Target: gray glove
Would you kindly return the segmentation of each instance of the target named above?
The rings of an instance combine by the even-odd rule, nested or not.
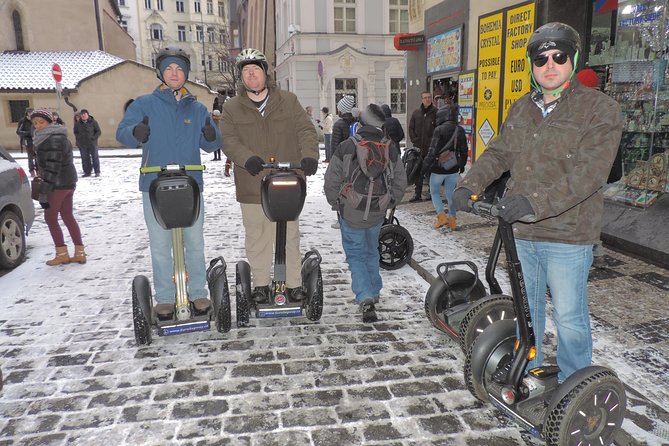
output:
[[[469,202],[470,198],[473,193],[472,191],[465,187],[460,187],[455,190],[453,194],[453,205],[456,211],[460,211],[471,212],[471,207],[470,209]]]
[[[148,141],[150,134],[150,127],[148,126],[149,120],[148,116],[144,116],[143,121],[135,126],[133,130],[133,136],[141,143],[145,143]]]
[[[513,223],[519,220],[527,218],[529,216],[533,216],[535,213],[528,199],[521,195],[517,194],[512,194],[505,197],[498,203],[499,211],[499,217],[509,223]]]
[[[211,142],[215,140],[216,138],[216,133],[214,128],[211,124],[211,121],[209,117],[207,117],[206,120],[204,127],[202,128],[202,132],[204,137],[206,141]]]

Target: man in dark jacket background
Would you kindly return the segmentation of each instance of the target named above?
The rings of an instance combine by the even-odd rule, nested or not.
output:
[[[30,118],[30,113],[34,110],[28,108],[24,117],[18,122],[16,132],[20,139],[20,146],[22,151],[25,146],[28,157],[29,172],[32,178],[36,175],[36,171],[35,152],[33,144],[33,131],[34,133],[33,125]]]
[[[74,131],[77,145],[80,151],[82,161],[83,177],[90,177],[93,170],[97,178],[100,174],[100,169],[98,153],[98,139],[101,135],[101,131],[98,123],[89,113],[87,109],[82,109],[80,115],[80,120],[75,123]]]
[[[334,122],[332,131],[331,144],[331,153],[334,153],[341,142],[347,139],[350,135],[350,126],[355,120],[351,112],[355,104],[355,98],[350,95],[346,95],[339,100],[337,104],[337,109],[340,119]]]
[[[421,106],[413,112],[409,124],[409,137],[414,147],[419,148],[421,153],[421,157],[424,159],[428,152],[431,140],[436,124],[436,108],[432,103],[432,94],[428,90],[421,93]],[[421,201],[421,198],[424,178],[421,174],[415,183],[415,193],[413,198],[408,201],[412,202]]]
[[[392,116],[391,107],[387,104],[383,104],[381,108],[385,116],[385,120],[383,125],[383,129],[387,137],[394,141],[399,149],[401,140],[405,138],[404,131],[399,120]]]

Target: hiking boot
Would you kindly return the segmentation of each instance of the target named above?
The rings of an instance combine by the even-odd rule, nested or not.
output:
[[[360,310],[362,314],[362,321],[365,323],[377,322],[378,318],[375,309],[374,298],[366,298],[360,305]]]
[[[446,226],[452,230],[455,230],[457,225],[456,218],[454,217],[447,217],[447,221]]]
[[[199,298],[192,301],[193,306],[195,310],[199,312],[203,312],[208,310],[210,306],[210,300],[207,298]]]
[[[55,247],[56,253],[54,258],[45,262],[49,266],[55,266],[63,264],[67,264],[70,263],[70,258],[67,246],[60,247]]]
[[[257,303],[266,303],[269,297],[269,286],[258,286],[260,287],[255,287],[252,293],[252,300]]]
[[[77,263],[84,264],[86,263],[86,255],[85,250],[83,245],[75,245],[75,249],[74,254],[69,260],[73,263]]]
[[[154,306],[154,310],[156,313],[158,317],[165,318],[172,317],[174,310],[174,305],[169,303],[160,303],[162,304],[157,304]]]
[[[444,211],[437,214],[437,216],[436,221],[433,228],[437,229],[448,224],[448,218]]]
[[[410,199],[409,202],[413,203],[414,202],[419,202],[421,201],[421,197],[416,195]]]
[[[302,287],[298,287],[294,288],[287,288],[287,293],[286,293],[289,301],[299,302],[305,299],[306,295],[303,290]]]

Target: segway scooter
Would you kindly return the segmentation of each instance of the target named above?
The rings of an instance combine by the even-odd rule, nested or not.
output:
[[[432,325],[459,343],[464,354],[475,338],[490,324],[499,320],[514,319],[515,315],[512,297],[504,294],[495,276],[502,247],[502,241],[498,230],[495,235],[485,270],[485,277],[490,294],[486,294],[486,289],[479,277],[478,267],[472,261],[456,261],[440,263],[437,267],[437,277],[430,286],[425,299],[425,312]],[[508,175],[505,174],[489,186],[481,197],[483,202],[494,203],[502,196]]]
[[[464,374],[467,387],[475,397],[484,402],[490,402],[535,436],[544,439],[548,445],[610,445],[624,418],[626,407],[626,397],[623,384],[612,370],[599,366],[591,366],[578,370],[567,378],[562,384],[557,383],[559,368],[555,366],[541,366],[525,371],[529,362],[536,354],[535,339],[523,276],[515,245],[512,225],[499,218],[499,233],[505,248],[519,335],[516,340],[516,322],[509,320],[497,321],[486,328],[473,342],[466,355]],[[481,215],[498,216],[498,206],[480,202],[472,202],[472,209]]]
[[[401,226],[397,218],[394,216],[395,208],[393,207],[387,211],[386,215],[380,231],[379,239],[380,267],[385,270],[393,270],[401,268],[409,262],[413,253],[414,246],[412,237],[407,229]]]
[[[158,316],[153,310],[150,281],[145,275],[135,276],[132,285],[132,299],[134,330],[137,344],[150,344],[152,340],[152,327],[156,327],[158,335],[162,336],[179,334],[210,329],[210,320],[214,318],[218,332],[228,332],[231,327],[231,312],[225,261],[222,256],[212,260],[207,270],[207,279],[212,304],[208,310],[201,312],[196,310],[189,301],[187,289],[188,275],[186,270],[183,229],[192,226],[200,215],[200,191],[196,181],[185,172],[205,169],[202,165],[169,165],[164,167],[144,167],[140,169],[141,173],[157,172],[158,176],[152,181],[149,192],[152,209],[158,223],[165,229],[172,230],[172,250],[174,261],[174,279],[176,292],[176,305],[171,317]]]
[[[261,181],[261,201],[263,210],[268,219],[276,224],[274,271],[267,302],[256,302],[252,299],[251,276],[251,267],[244,259],[236,264],[236,318],[238,327],[248,326],[252,311],[257,318],[294,317],[305,316],[313,322],[321,318],[323,307],[323,288],[320,264],[322,259],[318,251],[312,248],[304,255],[301,265],[302,286],[306,296],[301,302],[290,301],[287,295],[286,280],[286,255],[285,251],[287,222],[297,220],[302,210],[306,196],[306,180],[295,172],[300,166],[285,162],[275,162],[272,158],[269,163],[262,164],[264,168],[273,170]]]

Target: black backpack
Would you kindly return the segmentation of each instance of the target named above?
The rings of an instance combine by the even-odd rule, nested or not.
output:
[[[355,145],[356,152],[354,157],[345,157],[343,169],[346,174],[346,179],[341,187],[339,195],[343,201],[353,209],[364,210],[363,220],[367,220],[370,211],[384,212],[389,208],[392,201],[392,188],[393,166],[389,158],[389,149],[391,140],[384,136],[380,142],[365,140],[357,134],[349,138]]]

